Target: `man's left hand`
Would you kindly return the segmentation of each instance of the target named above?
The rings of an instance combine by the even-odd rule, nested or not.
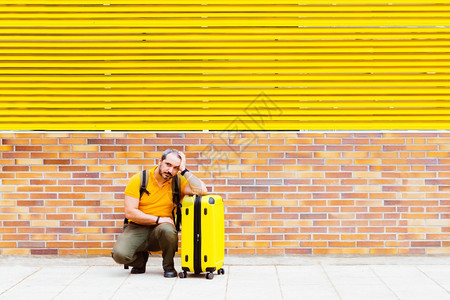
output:
[[[186,169],[186,158],[184,153],[183,152],[179,152],[179,154],[181,157],[181,162],[179,172],[181,172]]]

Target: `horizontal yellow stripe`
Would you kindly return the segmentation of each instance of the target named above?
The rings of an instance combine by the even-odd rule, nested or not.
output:
[[[183,55],[182,59],[191,60],[208,59],[215,60],[273,60],[277,59],[284,60],[294,60],[325,61],[329,60],[336,61],[347,61],[354,60],[358,61],[369,60],[387,60],[391,61],[402,60],[406,61],[415,60],[430,60],[432,54],[432,58],[436,60],[450,60],[450,54],[431,53],[399,53],[394,54],[388,53],[379,53],[375,54],[362,52],[353,54],[337,53],[332,54],[326,53],[315,54],[313,53],[286,53],[282,54],[262,53],[234,54],[208,54],[200,53]],[[132,55],[122,54],[112,55],[83,53],[83,55],[48,53],[43,53],[39,55],[15,54],[9,53],[1,58],[5,61],[33,60],[47,61],[64,60],[84,61],[87,60],[144,60],[181,60],[180,55],[149,54],[143,55]]]
[[[138,10],[134,12],[109,12],[105,9],[103,13],[82,12],[34,13],[18,13],[12,12],[2,13],[0,10],[0,18],[5,19],[5,23],[9,23],[10,20],[20,20],[26,24],[33,19],[52,20],[74,21],[77,20],[115,20],[134,19],[138,20],[144,18],[157,21],[167,19],[184,19],[188,22],[203,18],[208,18],[207,21],[213,21],[217,19],[244,19],[248,20],[259,19],[288,20],[293,18],[308,19],[348,19],[373,18],[379,18],[398,19],[403,18],[414,19],[447,18],[450,11],[448,6],[446,11],[428,11],[424,8],[425,11],[377,11],[366,12],[362,11],[356,12],[352,12],[334,11],[330,9],[324,12],[303,12],[281,11],[274,9],[268,12],[214,12],[210,11],[206,12],[174,12],[170,11],[164,12],[155,12],[151,11],[145,12]]]
[[[113,102],[106,102],[99,99],[96,101],[80,101],[81,99],[65,99],[49,101],[38,101],[35,99],[27,99],[17,100],[13,102],[5,102],[3,98],[0,98],[0,105],[4,111],[2,114],[6,114],[9,110],[13,115],[15,111],[8,109],[24,108],[37,109],[35,108],[62,109],[129,109],[134,108],[151,109],[162,108],[170,111],[174,109],[182,110],[183,109],[225,109],[224,114],[226,110],[247,109],[252,110],[253,106],[263,111],[268,108],[282,110],[283,113],[295,108],[294,113],[299,114],[305,109],[317,108],[331,110],[347,109],[352,108],[372,112],[368,109],[391,109],[408,108],[412,109],[417,108],[423,109],[432,108],[450,108],[450,101],[343,101],[304,101],[296,100],[286,101],[269,99],[263,98],[262,100],[252,99],[248,101],[237,99],[233,99],[229,101],[210,101],[206,102],[200,101],[171,101],[169,102],[172,109],[168,108],[168,102],[162,99],[151,101],[148,99],[142,99],[136,102],[121,100],[117,100]],[[446,112],[450,115],[450,110]]]
[[[214,18],[192,19],[180,19],[176,18],[163,20],[159,19],[153,19],[143,20],[138,18],[126,20],[120,19],[115,20],[85,19],[57,19],[53,20],[45,19],[40,20],[32,19],[27,20],[15,19],[4,19],[3,24],[14,27],[50,26],[79,27],[179,27],[219,26],[232,27],[242,27],[257,26],[261,27],[276,26],[314,26],[318,27],[323,26],[420,26],[450,26],[450,19],[446,17],[439,18],[435,17],[419,18],[360,18],[356,16],[352,18],[280,18],[282,19],[270,18],[251,19],[244,17],[240,18]]]
[[[322,12],[386,12],[387,10],[393,12],[431,12],[450,11],[449,5],[435,4],[432,3],[428,4],[423,0],[421,4],[383,5],[368,5],[366,1],[359,1],[359,3],[349,4],[343,3],[339,5],[312,5],[282,4],[274,1],[270,4],[260,4],[254,1],[234,6],[229,4],[199,5],[174,5],[167,1],[161,1],[159,5],[151,4],[135,4],[131,5],[127,2],[128,5],[98,5],[94,6],[78,5],[35,5],[3,5],[4,1],[0,4],[0,12],[17,13],[31,13],[35,14],[48,13],[71,13],[75,12],[80,13],[153,13],[157,12],[168,13],[195,13],[199,12],[214,13],[247,13],[272,12],[276,14],[285,12],[289,13]],[[333,2],[339,4],[338,0]],[[78,1],[71,3],[80,3]]]
[[[0,54],[15,56],[28,56],[32,55],[36,58],[40,55],[54,55],[69,56],[75,54],[80,54],[76,57],[82,58],[84,56],[97,56],[97,59],[108,59],[114,55],[123,58],[123,54],[127,53],[127,58],[134,53],[135,59],[152,55],[154,59],[189,59],[201,57],[205,59],[249,59],[256,56],[261,59],[298,59],[304,55],[321,55],[326,56],[332,53],[336,55],[340,55],[339,59],[344,55],[351,55],[354,60],[359,54],[374,54],[389,55],[390,60],[395,56],[400,56],[405,54],[418,55],[415,53],[426,53],[434,56],[447,57],[450,52],[450,46],[439,46],[433,47],[429,46],[417,47],[368,47],[314,48],[284,48],[280,47],[266,48],[239,48],[239,49],[215,47],[216,48],[196,48],[192,49],[186,48],[149,48],[143,47],[139,49],[133,48],[120,47],[102,48],[88,48],[82,50],[75,48],[0,48]]]
[[[32,68],[43,69],[48,68],[67,69],[88,69],[99,70],[103,73],[102,69],[121,70],[140,70],[134,74],[153,73],[151,74],[166,73],[236,73],[302,73],[303,68],[310,68],[314,70],[314,73],[328,73],[326,69],[335,70],[339,68],[340,72],[330,72],[333,73],[350,73],[361,68],[367,69],[371,73],[377,73],[378,68],[388,68],[401,70],[411,68],[426,68],[430,73],[434,70],[442,70],[450,67],[450,56],[445,60],[436,60],[435,56],[423,55],[410,60],[404,59],[392,60],[388,60],[389,56],[384,60],[377,60],[373,57],[367,60],[322,60],[290,60],[286,61],[266,60],[254,60],[240,61],[236,60],[220,61],[204,61],[200,60],[194,61],[183,60],[173,61],[123,61],[119,60],[113,61],[80,61],[60,60],[40,61],[38,56],[35,61],[12,61],[0,60],[0,70],[8,68],[28,69]],[[27,73],[21,70],[22,74]]]
[[[58,103],[84,103],[79,105],[102,105],[109,107],[112,105],[129,105],[134,108],[137,105],[147,105],[147,103],[157,103],[166,106],[170,103],[178,103],[191,102],[196,105],[200,102],[206,106],[210,103],[218,103],[222,102],[237,103],[245,103],[247,105],[256,101],[273,101],[298,105],[329,105],[336,106],[356,103],[361,106],[366,105],[377,105],[379,102],[381,106],[388,102],[409,104],[412,107],[416,107],[415,102],[424,103],[434,103],[437,101],[443,105],[450,100],[450,94],[409,94],[404,95],[400,94],[366,95],[331,95],[327,94],[323,95],[307,95],[303,94],[285,95],[277,93],[268,95],[266,94],[259,94],[254,92],[253,94],[241,95],[232,94],[230,95],[197,95],[193,94],[177,95],[170,95],[170,98],[163,96],[142,93],[141,95],[132,95],[112,94],[108,93],[106,98],[101,94],[90,95],[58,94],[58,96],[43,93],[26,95],[16,94],[4,94],[0,96],[0,102],[10,105],[17,103],[23,103],[46,102],[51,103],[54,107],[58,107]]]
[[[362,89],[379,88],[404,88],[408,87],[419,88],[434,87],[438,88],[443,87],[450,87],[450,81],[381,81],[377,82],[371,81],[360,82],[350,81],[326,81],[322,82],[302,81],[246,81],[224,82],[217,81],[205,82],[159,82],[147,81],[140,82],[102,82],[98,83],[94,82],[66,82],[62,83],[42,82],[0,82],[0,89],[34,88],[45,89],[61,89],[74,88],[85,89],[94,88],[101,89],[106,88],[131,89],[166,88],[170,89],[187,88],[251,88],[255,89],[262,88],[276,88],[281,89],[285,88],[294,89],[326,88],[349,89],[353,88],[358,90]]]
[[[449,100],[449,94],[380,94],[374,95],[366,94],[350,94],[346,96],[330,94],[319,95],[298,93],[296,94],[282,94],[274,91],[270,94],[259,93],[251,90],[252,93],[240,94],[232,93],[230,94],[224,93],[208,95],[198,95],[190,93],[182,95],[170,95],[170,99],[163,95],[155,95],[150,92],[130,95],[106,93],[108,98],[99,93],[90,95],[90,94],[77,95],[70,92],[65,94],[63,93],[56,94],[44,93],[26,94],[24,95],[11,93],[0,95],[0,101],[14,103],[23,101],[28,102],[52,102],[57,105],[55,102],[71,102],[108,103],[129,103],[130,105],[150,103],[187,102],[200,102],[204,103],[225,102],[235,103],[240,102],[250,103],[256,101],[263,101],[263,99],[268,99],[268,101],[279,101],[285,103],[295,102],[299,104],[304,103],[323,103],[327,102],[331,103],[340,102],[344,103],[361,102],[367,103],[378,102],[411,102],[424,101],[428,102],[437,101],[444,102]]]
[[[79,95],[77,96],[86,95],[102,95],[106,97],[114,95],[126,95],[133,96],[137,95],[156,96],[175,96],[179,95],[183,96],[193,95],[197,96],[232,95],[253,95],[256,97],[262,93],[275,97],[281,95],[298,95],[298,97],[312,95],[340,95],[346,97],[352,95],[372,95],[373,99],[380,95],[406,95],[429,94],[438,96],[443,95],[450,96],[449,89],[445,87],[428,88],[424,87],[414,87],[394,88],[390,87],[356,88],[323,88],[273,88],[262,87],[244,88],[173,88],[169,89],[165,88],[145,88],[145,87],[133,89],[122,88],[108,89],[98,88],[88,89],[82,88],[50,89],[40,88],[26,89],[19,87],[14,89],[12,88],[0,90],[2,95]]]
[[[169,4],[167,1],[155,0],[109,0],[105,1],[101,0],[60,0],[56,1],[52,0],[3,0],[1,4],[24,5],[96,5],[103,5],[107,4],[114,5],[129,5],[134,4],[157,5],[165,5]],[[276,4],[308,5],[325,4],[335,5],[348,4],[387,4],[391,5],[400,4],[449,4],[450,0],[427,0],[427,3],[423,0],[351,0],[304,0],[300,2],[297,0],[277,0]],[[170,5],[219,5],[273,5],[275,1],[269,0],[188,0],[171,0]]]
[[[446,34],[450,33],[450,28],[442,28],[436,27],[432,28],[420,27],[409,27],[405,28],[399,27],[364,27],[356,28],[334,27],[332,31],[327,27],[222,27],[198,27],[186,28],[182,27],[174,28],[167,28],[161,27],[157,28],[149,27],[136,28],[130,27],[115,27],[111,28],[99,27],[75,28],[66,28],[61,22],[58,26],[52,27],[0,27],[0,34],[9,34],[13,33],[22,34],[39,34],[50,35],[54,34],[65,35],[95,35],[100,34],[119,35],[128,34],[149,35],[154,36],[160,34],[166,34],[169,38],[177,34],[184,35],[198,35],[202,37],[215,34],[217,39],[223,39],[225,35],[237,35],[241,36],[252,35],[272,35],[276,37],[282,37],[286,35],[298,35],[302,36],[306,35],[331,36],[345,36],[354,34],[359,35],[363,34],[364,36],[369,34],[378,35],[396,35],[400,34],[401,36],[418,33],[424,34],[428,34],[432,37],[439,33]]]
[[[406,43],[420,44],[446,42],[450,39],[450,33],[392,33],[386,32],[385,34],[359,33],[325,34],[288,34],[284,35],[278,34],[246,34],[222,33],[206,34],[197,33],[193,34],[170,34],[164,33],[142,34],[119,34],[101,35],[91,32],[92,34],[64,35],[60,34],[49,35],[47,32],[40,35],[30,34],[22,30],[21,35],[17,34],[12,34],[0,33],[0,42],[7,47],[14,43],[23,43],[24,46],[32,46],[40,44],[44,47],[50,43],[58,43],[69,42],[68,46],[77,43],[88,45],[90,43],[114,43],[118,45],[120,43],[162,43],[166,42],[189,43],[207,43],[213,45],[220,43],[236,42],[248,44],[266,42],[279,43],[282,45],[285,43],[313,43],[317,42],[321,44],[340,43],[344,44],[349,43],[365,43],[372,42],[376,45],[386,43],[395,43],[400,45]]]
[[[182,51],[186,52],[199,51],[207,52],[227,49],[227,51],[239,52],[252,51],[284,51],[297,52],[310,51],[316,52],[329,51],[336,52],[357,50],[366,48],[370,48],[377,51],[386,49],[398,52],[402,51],[406,52],[423,50],[423,48],[437,48],[448,51],[450,47],[450,34],[449,39],[437,40],[416,40],[412,39],[402,40],[327,40],[275,41],[253,41],[249,40],[241,41],[187,41],[154,41],[150,40],[130,42],[126,41],[106,41],[102,42],[92,41],[77,41],[73,42],[67,41],[0,41],[0,49],[19,53],[31,49],[34,51],[41,51],[41,49],[52,50],[59,52],[68,51],[77,51],[81,48],[86,52],[100,51],[105,52],[106,48],[109,52],[114,51],[123,52],[124,47],[129,51],[152,51],[156,52],[175,51]]]
[[[241,75],[232,73],[223,75],[207,74],[192,74],[188,76],[175,74],[171,75],[115,75],[111,76],[107,75],[97,76],[78,76],[70,75],[61,77],[56,75],[52,76],[48,76],[12,75],[8,76],[0,75],[0,82],[10,83],[15,82],[23,83],[46,82],[50,82],[56,84],[75,83],[79,82],[87,84],[94,83],[113,83],[117,82],[126,83],[139,83],[143,82],[147,83],[156,82],[192,82],[196,83],[207,82],[258,82],[267,81],[271,82],[286,81],[299,81],[311,83],[318,82],[335,82],[339,83],[348,82],[373,82],[377,81],[390,82],[404,82],[413,81],[430,82],[447,81],[450,85],[450,74],[243,74]]]
[[[388,122],[393,121],[411,121],[413,116],[407,115],[398,115],[394,116],[390,115],[345,115],[340,117],[333,115],[322,115],[314,116],[301,114],[295,115],[288,115],[274,114],[267,117],[252,116],[248,115],[244,116],[225,115],[215,116],[197,116],[179,115],[176,120],[170,121],[166,115],[152,115],[146,114],[141,111],[137,114],[116,116],[118,115],[104,115],[98,114],[98,122],[108,122],[112,123],[127,122],[158,122],[162,124],[167,124],[179,122],[219,122],[231,125],[232,122],[261,123],[268,121],[274,121],[298,123],[311,121],[334,122],[357,122],[384,121]],[[36,116],[29,120],[46,123],[47,122],[61,123],[70,122],[92,122],[93,116],[87,115],[76,115],[72,114],[71,116]],[[440,115],[414,115],[412,120],[417,121],[445,122],[450,125],[449,114],[442,114]],[[22,115],[3,116],[1,122],[22,122],[26,122]],[[157,113],[154,109],[151,113]],[[256,124],[260,126],[263,124]]]
[[[19,116],[28,118],[39,117],[39,118],[52,117],[59,118],[63,116],[74,118],[91,116],[99,119],[113,117],[124,119],[130,116],[135,116],[143,114],[182,117],[186,115],[194,116],[197,118],[204,117],[211,118],[215,116],[233,116],[238,117],[242,116],[242,108],[191,108],[187,107],[161,108],[147,108],[143,107],[142,109],[83,109],[82,111],[77,109],[27,109],[29,110],[16,109],[0,110],[0,116]],[[425,108],[415,108],[411,109],[397,108],[384,108],[358,109],[342,108],[338,109],[328,108],[318,109],[306,108],[266,107],[247,108],[247,114],[256,117],[265,117],[275,115],[282,117],[283,119],[296,120],[300,119],[304,116],[315,116],[319,117],[326,116],[340,116],[346,118],[350,118],[353,116],[393,116],[396,118],[402,116],[411,116],[412,119],[418,116],[430,116],[430,118],[436,115],[447,115],[450,124],[450,110],[444,111],[439,107],[433,109]]]
[[[89,68],[88,66],[77,68],[74,67],[70,68],[65,65],[59,68],[57,67],[30,67],[26,68],[0,67],[0,75],[21,75],[25,74],[34,75],[38,74],[42,76],[63,75],[102,75],[106,74],[121,75],[146,74],[150,73],[159,74],[178,74],[182,73],[186,76],[191,76],[192,74],[213,73],[219,73],[226,74],[231,76],[237,74],[262,73],[311,73],[309,74],[325,73],[346,74],[343,72],[354,73],[410,73],[419,72],[424,73],[431,72],[446,73],[450,72],[450,66],[446,66],[404,67],[378,67],[374,66],[370,67],[331,67],[327,68],[318,66],[314,67],[278,68],[238,68],[231,70],[228,68],[212,68],[194,69],[181,67],[176,70],[171,69],[143,67],[138,69],[126,68],[127,69],[117,68]]]

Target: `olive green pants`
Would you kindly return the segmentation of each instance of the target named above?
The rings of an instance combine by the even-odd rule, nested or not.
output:
[[[174,270],[174,256],[178,248],[178,234],[174,226],[168,223],[164,223],[159,225],[146,226],[133,223],[129,223],[124,225],[123,233],[119,236],[112,250],[112,257],[118,264],[122,264],[140,268],[144,267],[147,261],[148,256],[144,253],[150,251],[162,251],[163,262],[162,263],[164,270]]]

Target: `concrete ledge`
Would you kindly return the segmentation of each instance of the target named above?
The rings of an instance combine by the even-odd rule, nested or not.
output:
[[[418,255],[398,256],[350,256],[346,255],[314,256],[292,255],[292,256],[242,255],[225,255],[225,265],[231,266],[235,265],[250,266],[279,265],[289,266],[294,265],[394,265],[450,265],[450,256],[444,255],[422,256]],[[97,256],[46,256],[0,256],[0,265],[22,265],[45,266],[65,265],[68,266],[112,266],[117,265],[111,257]],[[160,266],[162,262],[160,254],[155,254],[149,258],[148,266]],[[178,255],[175,259],[176,266],[180,266],[181,261]]]

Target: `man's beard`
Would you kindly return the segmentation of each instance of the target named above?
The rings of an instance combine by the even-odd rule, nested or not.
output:
[[[162,178],[166,180],[168,180],[172,178],[173,177],[172,174],[167,172],[168,173],[162,173],[161,168],[159,168],[159,173]]]

